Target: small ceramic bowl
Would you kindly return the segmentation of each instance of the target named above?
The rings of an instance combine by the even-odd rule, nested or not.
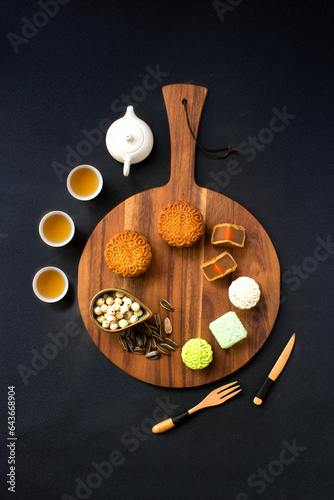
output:
[[[67,180],[67,188],[70,194],[75,198],[81,201],[89,201],[93,199],[98,196],[102,189],[103,185],[103,179],[101,173],[95,167],[86,164],[82,164],[72,169],[68,175]],[[95,189],[92,191],[86,189],[87,185],[91,186],[96,184]],[[76,178],[77,184],[78,182],[77,188],[73,188],[72,184]],[[80,187],[80,191],[76,190]]]
[[[51,303],[57,302],[61,300],[66,294],[68,290],[69,286],[68,278],[64,272],[60,269],[52,266],[48,266],[41,269],[36,273],[33,279],[32,285],[34,293],[38,298],[44,302]],[[54,288],[60,286],[61,284],[61,288],[57,294],[53,293],[49,293],[56,289]],[[44,280],[44,288],[41,290],[39,281]],[[59,285],[59,277],[61,281]]]
[[[100,291],[95,295],[91,301],[89,311],[91,319],[96,326],[100,329],[106,332],[111,333],[119,333],[143,322],[147,320],[151,317],[153,313],[136,297],[132,294],[125,290],[120,288],[108,288]],[[101,323],[96,320],[97,316],[94,312],[94,308],[96,307],[96,301],[100,298],[105,294],[111,295],[112,293],[117,291],[125,294],[125,296],[130,298],[133,302],[137,302],[140,306],[143,311],[143,313],[138,319],[135,323],[129,324],[125,327],[112,330],[109,328],[104,328]]]
[[[67,245],[72,239],[74,235],[75,231],[75,226],[73,221],[71,217],[66,213],[58,210],[50,212],[43,216],[39,224],[39,233],[42,240],[48,245],[54,247],[61,247]],[[57,241],[51,240],[45,232],[46,227],[54,225],[54,234],[57,230],[57,226],[60,230],[62,225],[61,219],[65,220],[69,226],[69,230],[67,236],[63,239],[57,239]]]

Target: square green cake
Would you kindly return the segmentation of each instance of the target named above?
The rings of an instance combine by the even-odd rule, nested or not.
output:
[[[209,324],[209,327],[212,333],[222,348],[226,349],[243,339],[247,336],[247,332],[240,320],[235,312],[231,311],[220,317]]]

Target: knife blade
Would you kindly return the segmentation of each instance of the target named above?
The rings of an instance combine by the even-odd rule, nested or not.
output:
[[[294,333],[279,357],[271,371],[253,401],[257,405],[261,405],[266,395],[273,384],[282,371],[288,360],[293,348],[295,341],[295,333]]]

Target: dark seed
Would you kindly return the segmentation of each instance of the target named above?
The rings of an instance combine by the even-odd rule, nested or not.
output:
[[[139,336],[141,335],[137,335],[135,341],[136,345],[141,348],[145,346],[144,345],[141,337]]]
[[[159,329],[159,333],[163,340],[164,340],[166,336],[166,332],[164,326],[165,325],[161,325]]]
[[[128,337],[125,339],[130,350],[133,350],[135,348],[135,344],[133,340],[129,337]]]
[[[142,322],[136,326],[137,330],[146,335],[151,336],[151,331],[150,327],[146,322]]]
[[[161,344],[157,344],[157,349],[162,353],[166,355],[170,356],[170,351],[167,349],[161,346]]]
[[[158,329],[160,328],[161,324],[162,324],[160,315],[159,313],[155,313],[154,316],[156,325]]]
[[[161,358],[160,357],[160,353],[158,351],[154,350],[154,351],[149,352],[151,353],[146,354],[146,358],[153,360]]]
[[[173,347],[166,343],[161,343],[160,346],[170,351],[174,351],[174,347]]]
[[[164,340],[158,333],[154,333],[152,334],[152,338],[153,338],[158,341],[161,342],[165,341]]]
[[[179,347],[178,346],[178,344],[173,340],[167,337],[166,337],[164,341],[167,344],[175,348]]]
[[[146,349],[141,347],[137,347],[139,346],[136,347],[131,351],[136,354],[140,354],[142,355],[146,354]]]
[[[174,309],[171,304],[167,301],[163,299],[160,301],[160,305],[167,310],[172,311],[174,311]]]
[[[143,345],[144,348],[146,346],[147,338],[145,334],[140,334],[140,337],[142,341]]]
[[[126,329],[119,335],[118,339],[124,350],[140,355],[146,355],[147,358],[151,360],[159,359],[161,357],[161,353],[170,357],[172,351],[179,345],[173,340],[166,336],[172,332],[172,325],[170,320],[167,316],[162,324],[160,314],[155,313],[153,317],[148,319],[147,321],[132,325],[131,328]],[[171,307],[169,303],[167,304]]]
[[[172,324],[169,318],[167,316],[164,321],[164,326],[166,334],[168,334],[168,335],[172,333]]]
[[[152,344],[152,340],[151,338],[147,338],[146,343],[146,353],[148,354],[150,352]]]
[[[119,342],[123,348],[124,350],[129,351],[129,349],[125,339],[120,335],[118,338]]]

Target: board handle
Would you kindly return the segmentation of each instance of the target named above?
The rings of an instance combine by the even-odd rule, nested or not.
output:
[[[171,168],[169,184],[173,184],[176,188],[177,192],[180,197],[189,190],[189,187],[194,183],[195,159],[196,155],[196,143],[188,127],[185,109],[182,101],[186,98],[190,125],[195,137],[197,137],[201,117],[208,90],[202,86],[190,84],[173,84],[162,87],[162,91],[167,113],[170,134],[171,156]]]

